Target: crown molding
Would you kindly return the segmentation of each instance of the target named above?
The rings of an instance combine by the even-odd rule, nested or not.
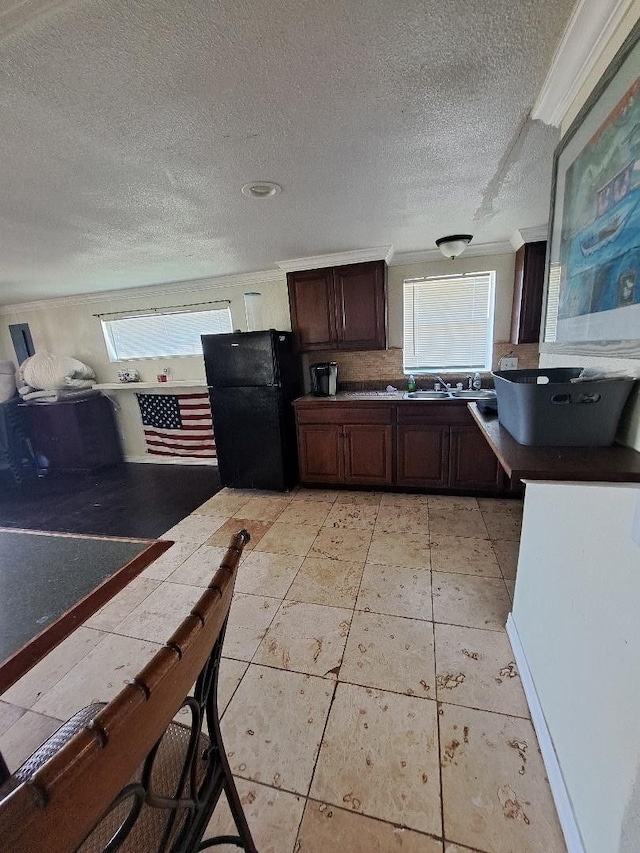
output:
[[[559,127],[564,117],[601,56],[612,35],[634,0],[579,0],[571,16],[531,113],[531,118],[541,120],[547,124]]]
[[[279,269],[285,272],[292,272],[311,269],[315,269],[380,260],[390,263],[393,255],[393,246],[385,246],[368,249],[355,250],[337,253],[291,259],[275,262]]]
[[[548,224],[533,227],[518,229],[511,235],[510,242],[515,252],[523,245],[527,243],[547,240],[548,236]]]
[[[395,253],[389,263],[390,266],[407,265],[436,261],[438,260],[443,261],[446,259],[438,248],[412,252]],[[513,254],[514,249],[509,241],[502,241],[490,243],[472,245],[471,243],[465,250],[461,258],[474,257],[504,254]]]
[[[0,315],[69,306],[84,305],[114,300],[145,299],[171,294],[192,293],[226,287],[253,287],[268,283],[284,281],[283,272],[273,270],[175,282],[158,285],[141,286],[124,289],[104,291],[18,303],[0,305]]]

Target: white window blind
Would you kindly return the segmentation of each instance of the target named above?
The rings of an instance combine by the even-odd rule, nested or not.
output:
[[[204,334],[219,334],[233,331],[230,307],[220,309],[166,313],[159,313],[101,321],[110,362],[129,359],[199,355],[202,351],[200,336]]]
[[[562,266],[558,263],[554,263],[550,265],[548,280],[547,298],[545,324],[544,342],[552,342],[556,340],[559,305],[559,293],[560,289]]]
[[[494,288],[495,272],[490,271],[470,274],[404,280],[404,373],[451,371],[489,370],[491,366],[493,326]]]

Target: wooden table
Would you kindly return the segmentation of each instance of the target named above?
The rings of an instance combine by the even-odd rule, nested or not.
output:
[[[513,485],[522,480],[547,480],[609,482],[640,482],[640,452],[622,445],[614,445],[603,447],[538,447],[519,444],[499,422],[497,415],[482,413],[474,402],[467,406]]]
[[[0,528],[0,694],[10,686],[174,543],[168,541],[77,535],[7,528]]]

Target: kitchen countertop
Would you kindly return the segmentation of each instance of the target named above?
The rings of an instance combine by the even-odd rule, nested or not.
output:
[[[467,404],[469,399],[452,398],[454,397],[435,399],[411,399],[405,398],[406,391],[392,392],[359,392],[341,392],[332,397],[328,396],[321,397],[310,394],[305,395],[294,400],[294,404],[307,403],[327,404],[342,403],[376,402],[380,403],[407,404],[426,403]]]
[[[614,445],[602,447],[568,447],[532,446],[519,444],[499,422],[497,415],[483,414],[474,403],[468,403],[470,412],[512,483],[522,480],[540,480],[602,482],[640,482],[640,452],[623,445]]]

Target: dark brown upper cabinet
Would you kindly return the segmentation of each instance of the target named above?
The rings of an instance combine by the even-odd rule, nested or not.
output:
[[[538,343],[540,336],[546,252],[546,241],[526,243],[516,252],[511,334],[511,344]]]
[[[301,352],[308,352],[331,349],[346,350],[373,350],[386,348],[385,285],[385,265],[383,261],[377,261],[322,269],[289,273],[287,277],[292,325]]]

